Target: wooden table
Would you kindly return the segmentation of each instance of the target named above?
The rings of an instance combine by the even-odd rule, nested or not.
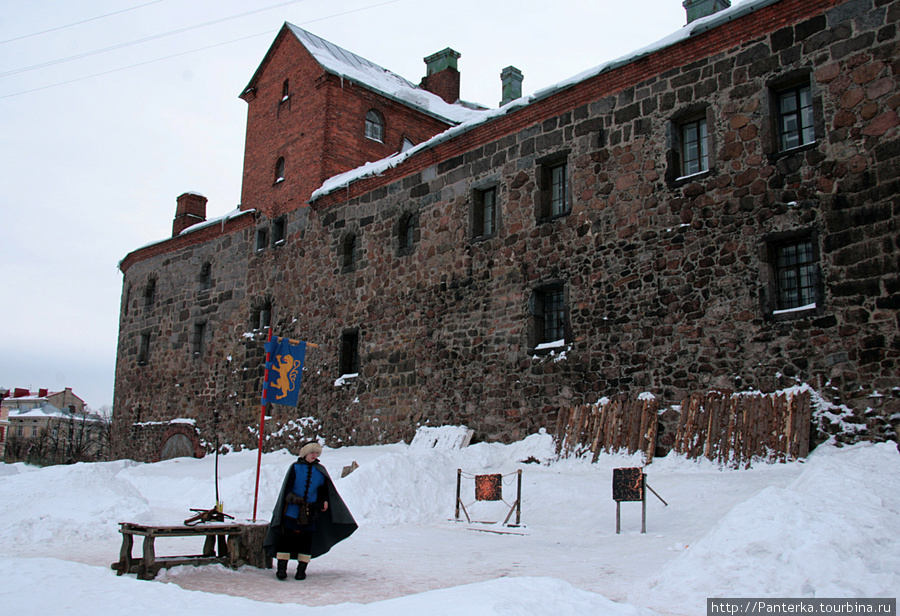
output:
[[[222,564],[236,569],[240,559],[240,538],[244,528],[238,524],[218,523],[214,522],[195,525],[158,526],[129,523],[120,523],[120,531],[123,537],[119,561],[110,566],[120,575],[128,573],[136,573],[138,579],[153,579],[160,569],[184,565]],[[155,539],[169,537],[206,537],[202,554],[183,556],[156,556]],[[132,548],[135,535],[143,537],[142,558],[132,558]]]

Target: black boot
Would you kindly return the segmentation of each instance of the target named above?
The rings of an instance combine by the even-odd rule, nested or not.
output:
[[[287,577],[287,572],[288,560],[282,559],[277,559],[277,566],[276,577],[280,580],[285,580]]]
[[[303,580],[306,578],[306,574],[307,562],[299,561],[298,562],[297,570],[294,578],[297,580]]]

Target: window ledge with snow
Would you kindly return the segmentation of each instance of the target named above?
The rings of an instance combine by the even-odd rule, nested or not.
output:
[[[712,169],[708,169],[694,173],[681,176],[676,178],[674,182],[679,185],[687,183],[693,180],[697,180],[703,178],[704,176],[711,175]]]
[[[565,346],[565,339],[561,339],[555,341],[543,343],[540,344],[535,347],[535,351],[547,350],[561,348]]]
[[[806,305],[788,309],[775,310],[771,313],[774,315],[779,315],[795,313],[807,311],[817,308],[817,303],[811,303]]]
[[[538,359],[544,357],[550,357],[554,358],[553,361],[560,361],[566,359],[566,352],[568,348],[564,339],[539,344],[534,348],[533,355],[533,359]]]
[[[334,386],[337,387],[343,386],[349,380],[356,379],[359,375],[358,373],[353,373],[349,374],[343,374],[334,382]]]

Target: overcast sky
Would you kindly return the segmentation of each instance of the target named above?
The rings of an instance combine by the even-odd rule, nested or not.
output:
[[[5,3],[0,16],[0,296],[0,387],[70,388],[94,409],[112,403],[122,276],[117,267],[120,259],[139,246],[170,236],[177,195],[189,190],[208,196],[208,218],[225,214],[239,205],[247,104],[238,98],[284,21],[291,22],[417,83],[425,73],[423,58],[448,46],[460,52],[461,98],[496,108],[501,96],[499,71],[512,64],[523,72],[525,95],[657,41],[686,24],[681,0],[206,0],[34,0]]]

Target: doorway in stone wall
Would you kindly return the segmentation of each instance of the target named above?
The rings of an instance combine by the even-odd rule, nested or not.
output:
[[[170,436],[164,443],[160,456],[160,460],[166,460],[179,457],[194,457],[194,446],[190,439],[184,434],[177,433]]]

